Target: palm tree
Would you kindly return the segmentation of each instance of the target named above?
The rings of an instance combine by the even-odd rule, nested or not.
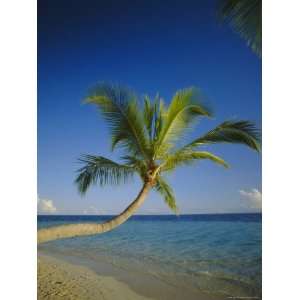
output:
[[[175,94],[168,108],[158,95],[152,103],[147,95],[144,99],[143,109],[139,108],[137,97],[133,92],[121,86],[106,84],[98,84],[89,94],[85,102],[96,105],[108,124],[111,135],[111,144],[112,150],[118,147],[125,153],[121,158],[122,164],[101,156],[85,155],[79,159],[83,166],[78,171],[78,175],[75,181],[80,193],[85,194],[89,187],[94,184],[104,185],[125,183],[137,173],[141,179],[143,184],[137,197],[121,214],[106,222],[99,224],[75,224],[59,226],[48,229],[42,229],[38,231],[38,243],[56,239],[84,235],[97,234],[111,230],[123,223],[136,212],[143,202],[151,189],[157,190],[171,210],[178,212],[174,194],[164,175],[175,170],[178,166],[190,165],[205,159],[227,168],[228,164],[221,158],[207,151],[201,151],[202,146],[218,143],[232,143],[243,144],[255,150],[260,152],[260,141],[259,132],[250,121],[225,121],[205,134],[183,146],[179,146],[178,142],[188,133],[199,119],[212,116],[211,110],[203,103],[201,94],[196,88],[189,88],[180,90]]]
[[[248,45],[259,57],[261,57],[262,41],[262,0],[220,0],[220,7],[219,12],[220,16],[223,21],[227,21],[234,30],[239,33],[242,38],[245,39]]]

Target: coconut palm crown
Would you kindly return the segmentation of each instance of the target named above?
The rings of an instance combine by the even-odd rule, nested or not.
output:
[[[205,145],[219,143],[232,143],[243,144],[256,151],[260,151],[260,141],[259,132],[253,123],[243,120],[235,121],[229,120],[222,123],[205,134],[183,146],[178,147],[179,143],[201,118],[209,118],[213,116],[212,111],[204,104],[203,97],[197,88],[189,88],[180,90],[175,94],[168,107],[158,95],[152,103],[149,97],[145,95],[142,109],[140,109],[137,96],[127,88],[115,85],[99,84],[90,93],[84,102],[96,105],[102,115],[107,122],[111,133],[111,146],[112,150],[118,147],[122,149],[125,155],[121,157],[122,164],[101,156],[85,155],[79,159],[84,165],[79,171],[76,183],[80,192],[84,194],[92,184],[98,184],[102,186],[108,184],[119,184],[125,182],[132,177],[135,173],[139,175],[144,184],[150,184],[162,197],[171,210],[178,212],[174,194],[164,175],[175,170],[178,166],[190,165],[205,159],[227,168],[228,164],[221,158],[207,151],[200,150]]]
[[[189,88],[177,91],[169,105],[165,105],[164,101],[157,95],[153,101],[146,95],[143,100],[143,105],[141,109],[137,96],[130,90],[121,86],[101,83],[91,90],[84,102],[96,105],[103,117],[107,122],[111,135],[111,149],[121,148],[123,155],[120,163],[101,156],[91,155],[83,155],[79,160],[83,165],[78,171],[78,175],[75,181],[80,193],[84,194],[91,185],[97,184],[101,186],[108,184],[119,184],[127,182],[134,174],[138,174],[143,182],[143,186],[136,198],[124,211],[110,220],[99,224],[91,223],[62,225],[38,230],[38,243],[62,238],[103,233],[111,230],[125,222],[143,203],[149,191],[154,188],[162,197],[171,210],[178,212],[174,193],[164,175],[175,170],[179,166],[191,165],[202,160],[209,160],[226,168],[228,164],[221,158],[207,151],[202,150],[203,146],[218,143],[231,143],[242,144],[256,151],[260,151],[260,135],[254,124],[248,121],[240,120],[229,120],[222,123],[205,134],[181,146],[183,140],[200,119],[213,117],[212,111],[204,103],[201,93],[196,88]]]

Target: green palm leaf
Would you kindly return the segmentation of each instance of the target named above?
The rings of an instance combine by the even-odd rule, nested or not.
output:
[[[164,116],[166,115],[166,110],[164,102],[162,98],[158,98],[160,97],[158,95],[155,99],[154,106],[154,115],[153,122],[154,126],[153,141],[153,151],[155,151],[156,147],[163,124],[164,120]]]
[[[223,166],[226,168],[230,167],[229,166],[223,159],[209,152],[203,151],[194,151],[191,149],[187,149],[183,148],[183,149],[177,151],[173,154],[169,155],[165,160],[165,161],[162,166],[161,171],[171,171],[175,169],[179,166],[188,165],[190,165],[200,160],[207,159],[212,161],[213,162]]]
[[[222,0],[219,13],[222,20],[227,21],[234,30],[244,39],[245,39],[249,47],[259,56],[261,56],[262,42],[262,4],[261,0]]]
[[[87,155],[83,155],[79,160],[79,162],[85,165],[77,171],[79,173],[75,181],[76,184],[80,193],[84,194],[87,190],[91,184],[95,184],[97,183],[101,186],[108,184],[113,184],[111,185],[119,184],[123,182],[126,183],[128,179],[132,178],[135,171],[133,167],[126,165],[122,165],[115,162],[106,158],[99,156]]]
[[[147,164],[145,160],[138,159],[138,158],[133,156],[127,155],[120,158],[125,162],[125,166],[126,165],[134,169],[135,169],[142,179],[144,181],[147,175],[148,168]]]
[[[178,208],[176,204],[176,201],[173,190],[172,189],[163,177],[159,176],[158,178],[157,176],[156,184],[154,187],[158,193],[159,192],[161,194],[165,202],[171,210],[178,214]]]
[[[152,146],[153,146],[153,142],[157,140],[158,136],[157,136],[161,129],[162,124],[163,120],[163,116],[165,113],[164,103],[162,99],[157,94],[152,103],[150,97],[146,96],[144,98],[144,109],[143,111],[145,127],[146,127],[148,133],[148,137]]]
[[[155,107],[156,106],[152,105],[151,100],[149,97],[150,96],[145,96],[144,99],[144,109],[143,113],[145,126],[147,130],[149,139],[152,140],[153,132],[153,120],[155,111]]]
[[[260,134],[258,130],[252,122],[246,121],[225,121],[209,132],[201,137],[188,144],[185,148],[200,146],[205,144],[220,143],[236,143],[243,144],[259,152],[261,147],[260,146]]]
[[[170,105],[168,109],[162,116],[162,125],[158,133],[158,140],[156,144],[156,149],[155,154],[157,158],[163,153],[171,149],[174,142],[183,136],[183,134],[187,132],[195,123],[194,121],[200,117],[209,117],[213,115],[209,108],[202,103],[203,97],[197,89],[193,88],[189,88],[178,91],[173,98]]]
[[[123,87],[106,84],[99,84],[92,90],[86,99],[86,103],[91,103],[97,105],[101,112],[104,118],[108,123],[111,130],[112,138],[112,150],[118,145],[123,148],[127,152],[137,155],[146,159],[149,159],[149,141],[146,135],[143,121],[143,117],[139,108],[135,94]]]

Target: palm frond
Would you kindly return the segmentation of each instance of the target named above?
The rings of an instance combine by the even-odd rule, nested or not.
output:
[[[158,135],[161,129],[163,120],[163,116],[165,112],[165,109],[163,99],[157,94],[152,103],[151,102],[150,98],[147,96],[144,97],[144,111],[143,109],[144,121],[145,125],[148,135],[149,142],[151,150],[151,156],[152,158],[154,154],[155,144],[158,138]]]
[[[143,113],[145,126],[147,130],[148,134],[149,140],[152,140],[153,134],[153,122],[155,110],[155,105],[152,105],[151,100],[149,96],[145,96],[144,99],[144,109]]]
[[[213,162],[223,166],[226,168],[230,167],[229,166],[223,159],[209,152],[205,151],[195,151],[191,149],[189,149],[183,148],[170,155],[167,156],[164,163],[162,165],[161,171],[171,171],[178,167],[179,166],[190,165],[198,161],[205,159],[211,160]]]
[[[162,129],[164,118],[167,112],[166,113],[166,108],[163,99],[158,96],[155,98],[154,107],[154,117],[153,121],[154,125],[153,140],[155,142],[154,144],[154,149],[156,144],[159,138],[160,133]]]
[[[103,84],[101,83],[96,86],[90,93],[86,100],[87,103],[91,103],[97,105],[104,118],[108,123],[111,130],[112,138],[112,150],[118,145],[127,152],[148,159],[149,155],[149,142],[146,135],[143,121],[143,117],[138,105],[136,96],[129,90],[123,87],[117,85]]]
[[[259,152],[261,147],[260,144],[260,132],[252,122],[241,120],[243,121],[226,121],[222,123],[214,129],[210,131],[206,134],[190,143],[184,147],[187,148],[191,148],[199,146],[206,144],[219,143],[234,143],[243,144],[258,152]]]
[[[143,181],[146,178],[147,174],[148,167],[146,161],[133,156],[127,155],[120,158],[126,163],[124,164],[134,169],[139,174]]]
[[[173,190],[172,189],[163,177],[159,176],[157,179],[156,184],[154,187],[156,190],[156,191],[160,193],[163,198],[165,202],[171,210],[177,214],[178,214],[178,208],[176,204],[176,201]]]
[[[162,153],[172,148],[174,142],[183,136],[191,127],[196,119],[200,117],[208,117],[212,116],[212,113],[208,107],[201,102],[203,102],[203,98],[201,94],[197,89],[193,88],[189,88],[178,91],[173,98],[166,112],[162,116],[162,125],[157,135],[158,136],[158,140],[156,144],[156,156],[158,156]]]
[[[90,186],[92,184],[97,184],[97,183],[101,186],[108,184],[116,185],[122,183],[122,182],[126,183],[133,175],[136,170],[130,166],[126,165],[122,165],[115,162],[104,157],[99,156],[87,155],[83,155],[79,160],[79,162],[85,165],[77,171],[79,173],[75,181],[76,184],[80,193],[84,194]]]
[[[221,0],[219,14],[220,17],[223,21],[227,21],[232,28],[244,39],[245,39],[249,47],[259,56],[261,56],[262,40],[262,4],[261,0]]]

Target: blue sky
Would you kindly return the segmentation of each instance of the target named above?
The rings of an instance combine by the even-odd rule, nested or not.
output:
[[[110,142],[107,127],[94,108],[80,104],[89,87],[100,81],[119,82],[132,88],[140,94],[154,95],[158,92],[168,102],[177,89],[193,86],[199,87],[208,98],[215,111],[215,120],[203,120],[190,138],[195,137],[228,118],[249,119],[261,126],[261,60],[246,46],[245,42],[226,25],[221,25],[216,18],[216,1],[101,1],[39,0],[38,7],[38,192],[42,209],[57,213],[118,213],[132,201],[142,185],[137,177],[132,184],[116,187],[93,187],[83,198],[79,195],[74,184],[75,172],[78,167],[77,158],[84,153],[106,156],[118,160],[117,153],[110,153]],[[261,156],[245,147],[236,145],[219,145],[208,147],[212,152],[221,156],[230,164],[231,168],[226,170],[209,162],[204,162],[194,167],[181,168],[169,178],[176,194],[180,213],[246,212],[257,210],[260,199],[261,181]],[[139,213],[170,213],[159,195],[152,192]]]

